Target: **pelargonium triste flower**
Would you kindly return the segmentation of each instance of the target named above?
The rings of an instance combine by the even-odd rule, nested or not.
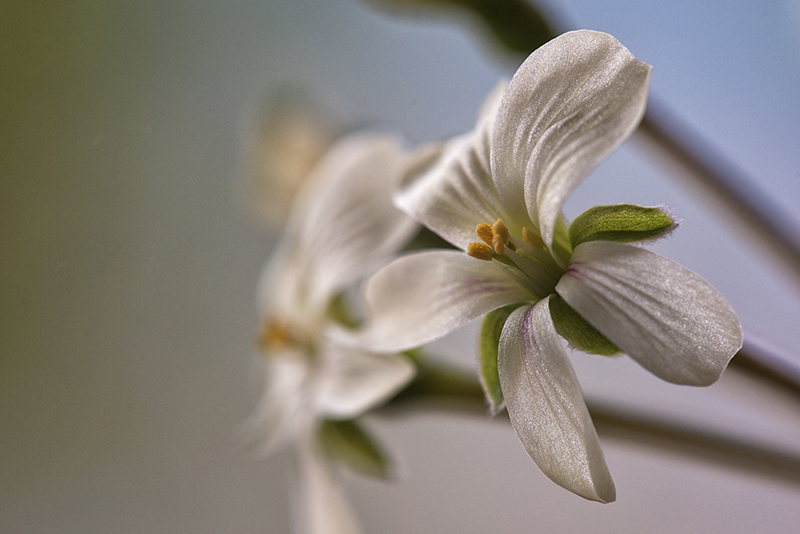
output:
[[[672,219],[664,209],[625,205],[596,207],[580,215],[569,228],[560,212],[563,202],[580,180],[632,132],[644,112],[651,68],[638,60],[611,35],[578,30],[563,35],[535,51],[518,70],[503,93],[492,94],[474,131],[450,142],[438,159],[418,163],[395,200],[398,206],[463,251],[431,251],[412,254],[393,261],[368,280],[364,292],[372,319],[360,341],[374,350],[399,350],[427,343],[485,314],[481,336],[482,377],[489,401],[496,411],[504,402],[515,430],[530,456],[550,479],[585,498],[606,502],[615,500],[615,489],[573,369],[559,333],[575,347],[598,354],[625,353],[661,379],[680,384],[707,385],[715,381],[743,342],[740,323],[727,301],[700,276],[670,260],[632,244],[658,237],[675,228]]]
[[[415,376],[415,366],[404,356],[396,354],[376,354],[340,345],[328,335],[338,323],[334,319],[338,294],[392,256],[416,229],[418,224],[391,205],[391,193],[409,158],[396,138],[375,133],[349,137],[337,143],[321,160],[294,205],[281,244],[264,271],[259,290],[262,327],[260,350],[266,365],[265,391],[252,424],[266,437],[268,449],[287,442],[293,444],[300,463],[301,492],[304,503],[301,520],[307,533],[350,534],[360,530],[335,481],[323,450],[326,422],[341,421],[348,433],[359,428],[348,421],[389,398]]]

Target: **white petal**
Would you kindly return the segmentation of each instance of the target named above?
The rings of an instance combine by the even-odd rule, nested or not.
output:
[[[574,251],[568,270],[555,289],[579,314],[617,346],[654,374],[667,381],[687,385],[708,385],[717,380],[729,361],[742,345],[742,331],[738,317],[724,297],[699,275],[666,258],[632,245],[598,241],[579,245]]]
[[[308,361],[303,354],[291,350],[269,355],[263,363],[264,383],[262,396],[254,413],[245,424],[245,433],[260,443],[260,448],[264,453],[268,453],[292,440],[311,426],[313,417],[310,407],[309,371]]]
[[[300,505],[295,514],[302,534],[359,534],[361,530],[358,521],[333,473],[332,466],[327,463],[317,445],[309,438],[298,443],[297,451],[300,474],[299,481]]]
[[[395,204],[409,215],[458,247],[465,249],[468,244],[478,240],[475,229],[479,223],[491,224],[498,218],[502,218],[510,228],[527,224],[527,213],[522,209],[523,220],[517,223],[502,206],[489,173],[489,138],[496,112],[505,84],[501,84],[492,93],[485,104],[478,124],[473,132],[451,140],[437,152],[430,154],[411,168],[404,178],[401,190],[395,197]]]
[[[355,417],[384,401],[396,393],[414,377],[416,368],[407,357],[395,354],[374,354],[347,347],[328,341],[323,349],[324,357],[321,382],[317,400],[317,411],[321,416],[331,418],[350,418]]]
[[[534,296],[506,274],[506,270],[500,263],[475,259],[462,252],[448,251],[432,251],[408,255],[395,260],[379,271],[367,281],[364,291],[370,319],[357,341],[374,351],[398,351],[420,346],[441,337],[489,311],[512,303],[535,300]]]
[[[279,281],[294,288],[282,290],[293,293],[295,307],[301,306],[309,310],[325,306],[332,293],[358,279],[384,261],[404,243],[416,229],[416,224],[393,206],[391,196],[410,157],[395,136],[375,134],[362,134],[347,138],[337,143],[317,165],[293,208],[283,245],[286,250],[280,270],[293,272]],[[275,283],[264,283],[265,291],[275,291]]]
[[[604,33],[582,30],[564,34],[541,47],[531,54],[511,80],[498,113],[491,143],[491,172],[501,200],[508,210],[524,201],[531,219],[537,222],[543,238],[548,245],[552,242],[554,227],[564,201],[575,186],[631,133],[644,113],[651,67],[639,61],[615,38]]]
[[[540,469],[552,480],[563,487],[585,498],[608,503],[615,499],[615,488],[604,459],[597,435],[584,401],[579,383],[560,338],[556,332],[549,311],[549,296],[534,305],[519,308],[510,315],[504,327],[499,344],[498,369],[504,397],[513,428],[528,453]]]

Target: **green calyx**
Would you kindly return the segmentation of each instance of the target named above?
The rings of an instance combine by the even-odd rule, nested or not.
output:
[[[549,307],[552,319],[557,332],[569,342],[572,347],[588,353],[609,356],[620,353],[619,349],[610,341],[587,322],[558,295],[554,295],[550,298]]]
[[[391,465],[389,459],[376,441],[356,420],[323,420],[318,429],[318,437],[326,452],[334,459],[341,462],[360,474],[383,479],[389,478]]]
[[[511,305],[493,311],[486,314],[481,323],[479,340],[480,362],[480,377],[486,398],[490,406],[491,413],[495,414],[501,410],[504,404],[504,399],[500,383],[498,371],[498,349],[500,338],[505,322],[518,305]]]
[[[569,227],[570,240],[573,247],[585,242],[601,240],[625,243],[655,239],[664,236],[675,228],[677,224],[673,219],[663,208],[655,207],[646,207],[630,204],[618,204],[605,206],[596,206],[585,211],[576,218]]]

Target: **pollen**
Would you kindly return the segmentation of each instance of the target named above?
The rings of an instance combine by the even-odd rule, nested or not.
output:
[[[262,353],[267,354],[280,349],[291,343],[290,329],[287,322],[280,320],[272,319],[265,322],[258,336],[258,346]]]
[[[479,242],[474,242],[469,244],[466,251],[468,255],[474,258],[487,261],[492,261],[492,247],[485,243]]]
[[[482,241],[488,245],[492,245],[494,234],[491,224],[482,223],[476,226],[476,232]]]

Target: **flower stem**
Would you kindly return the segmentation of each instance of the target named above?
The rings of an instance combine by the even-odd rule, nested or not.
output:
[[[766,383],[772,386],[776,386],[778,390],[788,393],[800,400],[800,369],[788,359],[751,338],[746,338],[743,347],[730,362],[729,369],[736,371]]]
[[[781,450],[717,432],[697,428],[684,424],[587,399],[587,406],[600,436],[645,446],[673,454],[677,454],[764,477],[800,485],[800,454]],[[472,374],[457,368],[420,358],[418,378],[377,413],[386,416],[402,416],[418,410],[475,415],[488,417],[488,408],[481,386]],[[507,412],[501,412],[493,420],[508,422]],[[753,375],[770,380],[768,372],[760,371]],[[747,351],[735,357],[748,362]],[[799,394],[798,384],[794,384],[792,391]]]
[[[751,238],[751,242],[762,248],[790,277],[800,291],[800,234],[796,229],[796,224],[791,224],[792,217],[779,207],[776,202],[759,187],[756,181],[739,170],[718,151],[685,124],[681,124],[675,113],[667,110],[666,106],[651,95],[646,112],[637,132],[638,136],[657,157],[679,172],[672,175],[681,178],[686,185],[699,194],[733,225],[738,232]]]

